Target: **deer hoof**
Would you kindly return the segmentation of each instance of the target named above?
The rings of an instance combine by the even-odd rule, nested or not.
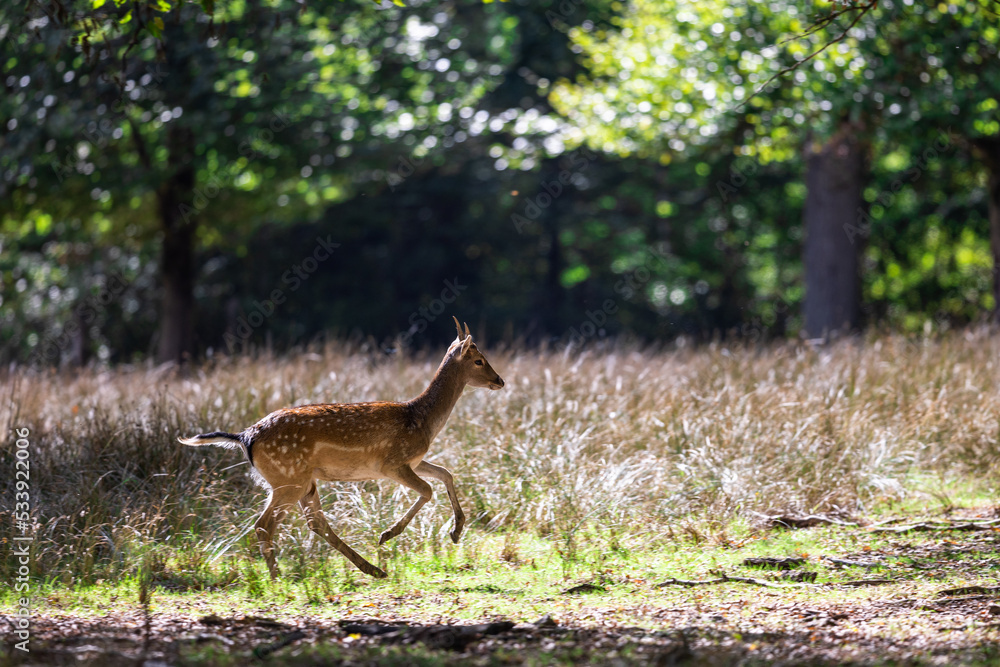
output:
[[[381,546],[394,536],[391,530],[386,530],[388,531],[383,532],[380,537],[379,544]]]
[[[372,571],[368,573],[371,576],[378,579],[387,578],[387,573],[379,568],[372,566]]]
[[[452,538],[453,543],[458,544],[460,539],[461,533],[458,531],[454,531],[450,533],[451,540]]]

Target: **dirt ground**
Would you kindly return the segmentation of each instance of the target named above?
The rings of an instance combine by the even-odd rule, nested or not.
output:
[[[332,606],[307,616],[276,604],[260,613],[206,613],[195,593],[184,593],[190,604],[159,605],[147,615],[135,601],[100,613],[51,610],[34,617],[29,654],[15,649],[9,632],[0,661],[5,665],[218,665],[264,663],[286,665],[549,664],[754,665],[897,664],[908,665],[1000,665],[1000,531],[993,519],[981,518],[972,524],[959,517],[944,521],[890,525],[891,538],[880,547],[801,558],[745,559],[743,565],[770,564],[770,569],[745,569],[736,575],[709,571],[697,579],[649,581],[610,577],[572,587],[555,596],[512,601],[524,614],[492,614],[474,621],[440,612],[442,598],[466,605],[460,589],[450,588],[399,595],[397,591],[364,593],[353,609]],[[479,586],[476,594],[503,598],[504,590]],[[438,611],[413,613],[414,596]],[[0,619],[13,629],[13,616]]]
[[[105,618],[80,620],[47,616],[36,620],[31,653],[8,652],[9,665],[119,665],[224,664],[241,655],[279,664],[323,664],[328,660],[352,664],[411,664],[433,656],[442,664],[527,664],[531,663],[697,665],[787,664],[1000,664],[1000,622],[988,622],[996,596],[968,595],[933,604],[907,600],[879,603],[810,605],[802,603],[779,605],[737,624],[727,619],[733,608],[659,610],[675,629],[612,628],[573,620],[557,622],[547,618],[531,623],[496,622],[482,625],[414,624],[382,618],[356,618],[337,621],[304,617],[290,623],[259,617],[222,618],[156,614],[151,620],[147,644],[145,619],[140,611],[110,612]],[[902,638],[886,637],[879,629],[893,625],[915,630]],[[912,622],[920,612],[934,613],[935,626]]]

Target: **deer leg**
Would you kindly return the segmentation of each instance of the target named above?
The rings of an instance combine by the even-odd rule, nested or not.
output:
[[[458,543],[465,523],[465,516],[463,511],[459,504],[452,474],[446,468],[423,461],[415,468],[416,472],[438,480],[444,483],[454,512],[454,528],[450,535],[454,543]]]
[[[383,544],[403,531],[423,505],[431,499],[433,492],[429,484],[418,476],[409,465],[404,465],[398,469],[386,474],[386,476],[418,492],[420,495],[404,516],[390,528],[381,534],[379,544]]]
[[[301,508],[310,529],[322,537],[360,570],[366,574],[376,578],[383,578],[387,576],[384,571],[370,563],[339,538],[332,529],[323,513],[316,485],[314,481],[308,492],[299,502]]]
[[[261,552],[265,560],[272,579],[277,579],[280,574],[274,553],[273,540],[277,526],[287,514],[288,508],[292,505],[301,497],[303,490],[301,486],[287,485],[272,489],[265,509],[255,524],[255,533],[258,539]]]

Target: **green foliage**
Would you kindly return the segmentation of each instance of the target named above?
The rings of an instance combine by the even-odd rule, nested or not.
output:
[[[639,2],[627,5],[608,29],[584,23],[567,31],[588,72],[585,76],[557,81],[549,98],[558,112],[572,124],[561,132],[570,147],[583,143],[609,154],[632,155],[670,165],[682,161],[682,172],[713,177],[722,187],[721,207],[710,206],[689,225],[721,231],[751,225],[746,238],[725,231],[716,244],[729,249],[724,266],[737,262],[739,278],[707,280],[713,293],[741,280],[756,303],[776,297],[793,306],[801,294],[798,251],[802,235],[799,216],[805,193],[795,181],[745,191],[730,185],[715,164],[728,162],[732,155],[750,157],[761,170],[780,162],[784,173],[802,172],[801,146],[835,131],[843,120],[851,120],[869,145],[873,159],[870,219],[864,294],[867,317],[909,330],[970,320],[994,306],[990,290],[989,232],[982,192],[981,168],[973,163],[970,149],[978,140],[998,135],[995,71],[984,64],[996,58],[1000,32],[996,15],[973,1],[934,6],[881,3],[864,16],[850,7],[820,29],[812,29],[827,9],[807,16],[796,3]],[[765,307],[753,305],[746,320],[775,320]],[[695,252],[703,268],[707,253]]]
[[[420,315],[456,276],[468,288],[454,304],[495,336],[569,340],[582,324],[604,321],[587,340],[631,332],[647,338],[794,335],[802,293],[802,145],[819,140],[845,119],[856,123],[872,153],[864,279],[867,320],[913,331],[972,322],[991,306],[988,216],[979,145],[999,133],[995,72],[997,21],[968,2],[931,6],[880,3],[834,45],[753,95],[766,80],[843,34],[856,15],[849,10],[821,30],[801,35],[828,7],[803,9],[798,3],[705,2],[460,3],[384,8],[369,1],[311,3],[68,3],[67,14],[47,16],[36,6],[0,5],[5,93],[0,103],[0,300],[0,357],[25,360],[139,359],[148,354],[158,323],[164,186],[183,164],[191,169],[192,191],[183,216],[196,224],[197,351],[233,349],[226,337],[279,287],[288,302],[238,344],[294,345],[329,331],[372,334],[382,341],[404,332],[420,346],[421,322],[443,332],[447,325]],[[339,255],[292,292],[281,278],[327,236],[340,245]],[[126,286],[110,302],[90,311],[118,281]]]
[[[425,159],[433,149],[455,144],[455,129],[446,121],[477,104],[493,85],[518,21],[499,10],[475,3],[458,14],[457,9],[381,9],[369,1],[314,5],[304,12],[298,3],[278,3],[262,11],[240,4],[227,5],[214,15],[220,26],[207,25],[201,9],[184,3],[172,10],[162,31],[165,42],[108,37],[92,57],[74,36],[76,28],[42,17],[30,19],[36,30],[13,34],[16,55],[4,59],[7,94],[0,103],[0,121],[9,131],[0,142],[0,265],[3,303],[24,312],[24,318],[6,312],[0,334],[7,356],[36,356],[43,340],[63,338],[84,298],[119,268],[94,261],[108,252],[128,265],[126,281],[135,286],[143,267],[155,262],[163,207],[178,208],[185,223],[197,223],[201,247],[242,249],[261,225],[315,216],[328,205],[351,196],[362,183],[391,178],[393,159]],[[124,319],[113,313],[78,327],[107,358],[109,349],[136,352],[147,345],[122,344],[105,324],[125,325],[131,338],[148,337],[153,317],[153,284],[136,285],[142,313],[133,303]],[[164,200],[165,183],[187,169],[194,184],[191,200]],[[20,24],[17,15],[5,16],[8,32]]]

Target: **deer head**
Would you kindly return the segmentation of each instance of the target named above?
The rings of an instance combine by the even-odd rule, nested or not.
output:
[[[464,380],[470,386],[488,388],[492,390],[497,390],[504,387],[504,381],[496,372],[472,340],[467,324],[465,324],[464,333],[462,327],[457,319],[453,317],[457,330],[457,337],[450,347],[448,353],[453,363],[461,369]]]

